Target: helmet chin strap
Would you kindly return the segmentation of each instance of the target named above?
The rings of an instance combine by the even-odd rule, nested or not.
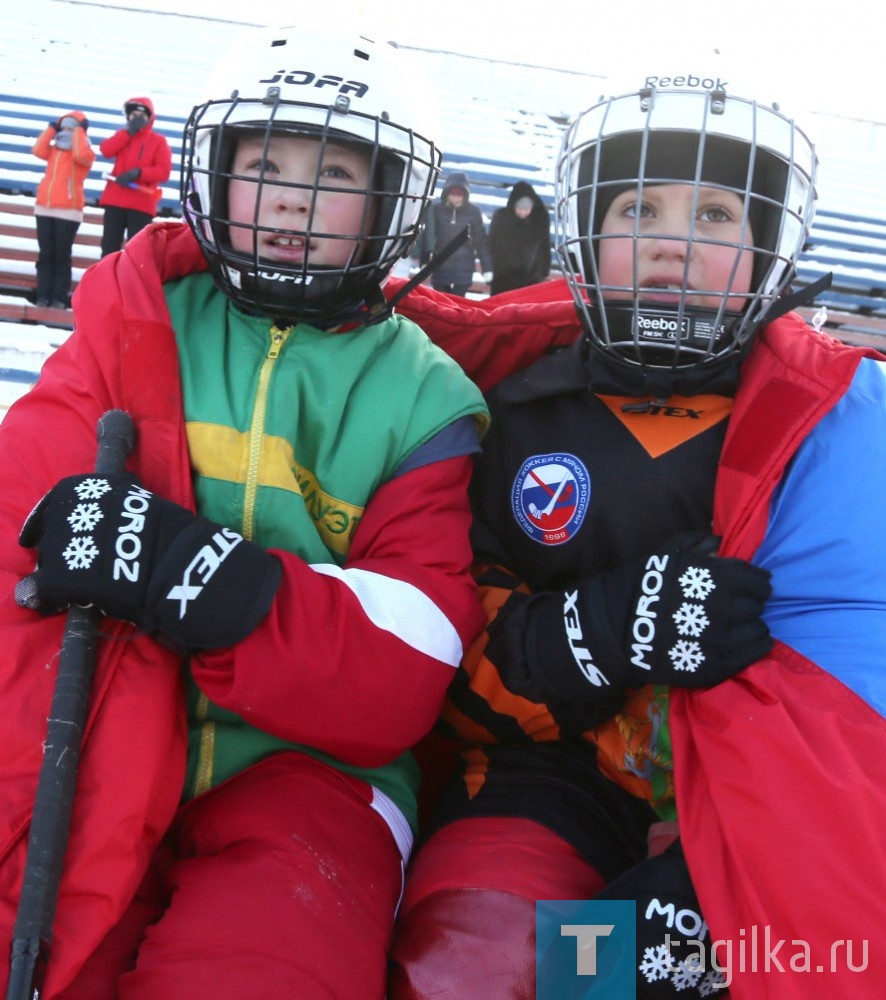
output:
[[[351,320],[359,318],[367,325],[379,323],[393,315],[396,307],[412,290],[422,283],[450,257],[455,251],[465,243],[469,235],[469,230],[466,226],[444,246],[442,250],[434,254],[433,258],[402,286],[400,290],[386,302],[380,289],[375,289],[376,294],[370,294],[367,299],[353,315],[337,319],[328,325],[336,326]]]
[[[783,296],[774,302],[765,315],[763,322],[768,323],[782,316],[800,306],[812,304],[815,297],[823,291],[830,287],[833,279],[833,274],[829,272],[807,286],[797,291]]]
[[[620,355],[617,350],[605,349],[594,336],[587,336],[589,346],[588,361],[592,389],[595,393],[642,398],[651,397],[653,401],[624,404],[624,412],[643,412],[653,405],[674,395],[691,396],[706,393],[733,395],[736,389],[739,368],[747,349],[733,350],[721,357],[710,357],[705,362],[681,367],[656,367],[639,362],[633,363]],[[634,312],[631,307],[619,310],[616,326],[621,326],[626,331],[623,340],[627,342],[633,337]],[[661,348],[676,357],[676,346],[663,339]],[[642,345],[650,351],[655,350],[656,342],[648,340]],[[596,314],[590,322],[601,322]],[[706,319],[694,315],[693,319]]]
[[[588,338],[588,366],[593,391],[597,393],[637,397],[638,403],[625,403],[622,408],[625,412],[645,412],[654,405],[674,395],[690,396],[702,394],[734,395],[738,382],[740,368],[756,337],[751,335],[741,349],[713,362],[683,369],[658,369],[628,364],[616,355],[605,351]],[[767,324],[801,305],[809,305],[815,297],[830,286],[833,275],[827,274],[808,286],[775,301],[761,322]],[[643,401],[639,401],[643,397],[652,397]]]

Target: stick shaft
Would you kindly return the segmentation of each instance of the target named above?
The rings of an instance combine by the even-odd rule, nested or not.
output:
[[[47,962],[72,811],[81,744],[95,664],[95,647],[99,613],[90,608],[72,607],[68,610],[48,724],[43,760],[39,774],[22,885],[13,933],[6,1000],[39,1000]],[[98,448],[94,472],[104,474],[122,471],[135,435],[130,415],[119,409],[104,413],[97,428]]]

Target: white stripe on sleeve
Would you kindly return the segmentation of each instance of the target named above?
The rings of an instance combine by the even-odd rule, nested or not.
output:
[[[343,569],[333,564],[310,564],[315,572],[338,579],[355,594],[368,618],[376,627],[393,634],[416,650],[455,667],[459,665],[463,652],[461,640],[455,628],[439,608],[423,593],[411,584],[362,569]]]

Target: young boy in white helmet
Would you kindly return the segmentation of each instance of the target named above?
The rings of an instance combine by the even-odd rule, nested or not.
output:
[[[489,623],[450,689],[440,729],[467,744],[412,865],[392,954],[391,1000],[583,996],[596,980],[576,978],[576,933],[553,931],[554,943],[535,966],[536,900],[636,900],[636,948],[632,964],[638,997],[713,996],[728,984],[733,1000],[879,995],[885,959],[866,946],[870,927],[886,925],[882,831],[886,816],[886,694],[881,663],[886,631],[885,544],[873,498],[886,490],[886,367],[880,354],[841,345],[804,324],[788,291],[813,210],[816,155],[804,132],[774,109],[734,95],[715,81],[649,77],[640,91],[602,101],[577,117],[565,135],[556,176],[559,250],[579,321],[571,323],[571,345],[498,385],[489,396],[493,421],[472,485],[472,536]],[[485,386],[545,345],[570,341],[561,287],[525,290],[458,310],[422,288],[400,303]],[[834,941],[852,942],[852,961],[832,961]],[[781,940],[781,970],[766,958]]]
[[[45,367],[39,383],[3,421],[2,575],[9,595],[19,577],[28,581],[0,611],[5,654],[0,680],[6,704],[20,706],[2,741],[2,921],[8,933],[14,909],[63,619],[53,613],[71,604],[91,604],[106,613],[44,995],[67,998],[384,997],[386,953],[416,820],[417,768],[407,751],[433,724],[454,668],[484,619],[469,568],[467,483],[487,413],[479,390],[410,320],[391,316],[379,289],[390,268],[411,247],[440,166],[426,94],[402,85],[414,75],[391,46],[277,28],[243,43],[190,116],[184,135],[183,192],[187,222],[154,224],[88,274],[75,299],[76,331]],[[137,434],[125,475],[92,476],[96,420],[110,408],[129,411]]]

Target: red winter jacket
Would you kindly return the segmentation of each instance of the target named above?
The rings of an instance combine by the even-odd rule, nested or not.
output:
[[[526,367],[552,349],[570,344],[579,336],[581,330],[577,312],[565,279],[557,279],[483,299],[469,299],[434,290],[426,285],[417,285],[395,309],[414,321],[442,348],[453,357],[484,392],[512,373]],[[383,290],[389,301],[407,284],[405,279],[391,277]]]
[[[111,173],[116,177],[133,168],[141,168],[141,174],[134,186],[124,187],[112,180],[108,181],[99,201],[101,206],[113,206],[142,212],[153,216],[162,194],[161,186],[169,179],[171,172],[171,150],[165,137],[153,129],[155,120],[154,107],[150,97],[132,97],[126,103],[142,103],[151,111],[148,126],[131,136],[125,127],[119,130],[99,144],[102,157],[115,160]]]
[[[59,478],[94,468],[96,420],[110,407],[128,410],[138,430],[128,467],[150,489],[193,510],[194,501],[175,338],[161,284],[207,267],[193,236],[183,223],[157,223],[140,232],[124,249],[93,266],[75,293],[76,332],[46,361],[36,386],[10,408],[0,427],[0,643],[0,704],[4,705],[0,757],[0,937],[7,947],[18,901],[28,834],[64,616],[41,617],[14,605],[15,582],[33,570],[34,552],[17,545],[19,531],[32,506]],[[183,787],[187,745],[183,670],[178,657],[128,625],[105,618],[90,702],[44,999],[49,1000],[67,983],[128,905],[155,848],[179,806]],[[291,691],[291,649],[311,649],[298,678],[297,703],[278,695],[275,710],[286,715],[287,737],[363,768],[391,762],[432,727],[453,668],[400,639],[387,622],[376,624],[359,607],[344,581],[320,575],[294,554],[274,550],[284,568],[274,607],[258,629],[236,647],[191,656],[192,675],[212,700],[225,706],[246,687],[257,697],[256,673]],[[464,454],[405,472],[378,487],[352,540],[347,563],[423,589],[457,631],[464,647],[482,626],[483,615],[469,570],[467,483],[472,459]],[[5,993],[6,962],[0,963],[0,993]],[[438,528],[426,530],[429,510]]]
[[[731,943],[731,957],[724,943],[717,958],[732,964],[731,1000],[828,1000],[839,995],[879,1000],[886,982],[886,948],[877,932],[886,927],[886,851],[882,848],[886,821],[886,721],[875,708],[830,673],[827,661],[818,665],[779,641],[770,654],[729,681],[707,690],[671,689],[670,721],[680,833],[704,915],[715,939]],[[744,367],[719,466],[714,505],[714,533],[722,537],[721,553],[751,559],[766,534],[773,492],[805,437],[844,397],[863,357],[883,358],[874,351],[849,347],[813,331],[793,315],[766,326]],[[832,517],[840,524],[840,483],[834,481]],[[869,498],[852,496],[850,502],[869,502]]]

